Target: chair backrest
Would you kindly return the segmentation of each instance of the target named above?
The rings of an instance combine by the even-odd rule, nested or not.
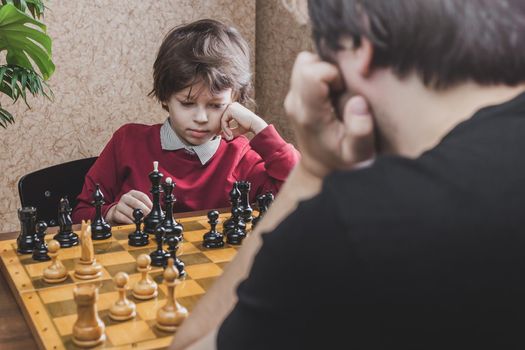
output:
[[[72,209],[77,203],[76,198],[81,192],[86,174],[98,157],[91,157],[72,161],[52,166],[32,172],[21,177],[18,182],[18,187],[21,207],[32,206],[37,208],[37,220],[44,220],[50,226],[58,226],[58,214],[60,199],[66,195]]]

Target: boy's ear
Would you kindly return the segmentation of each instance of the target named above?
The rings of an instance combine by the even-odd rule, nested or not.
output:
[[[365,37],[361,37],[361,45],[356,49],[356,53],[358,60],[358,70],[361,75],[365,77],[369,76],[371,69],[372,62],[374,50],[372,43]]]

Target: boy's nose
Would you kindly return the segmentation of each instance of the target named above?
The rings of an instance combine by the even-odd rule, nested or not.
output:
[[[206,123],[208,120],[206,110],[202,108],[199,108],[194,116],[193,120],[198,123]]]

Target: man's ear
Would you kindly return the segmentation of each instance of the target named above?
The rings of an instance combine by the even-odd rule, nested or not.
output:
[[[357,70],[363,77],[367,77],[371,74],[372,57],[373,59],[374,49],[372,44],[366,37],[361,37],[361,45],[355,49],[355,56],[357,60]]]

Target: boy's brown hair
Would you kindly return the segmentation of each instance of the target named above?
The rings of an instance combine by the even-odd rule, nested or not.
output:
[[[514,85],[525,82],[525,1],[521,0],[308,0],[308,6],[313,32],[313,36],[321,55],[329,58],[333,52],[341,49],[339,40],[345,37],[352,39],[354,46],[359,47],[364,36],[372,43],[374,50],[372,65],[376,67],[390,67],[398,76],[403,77],[412,72],[416,72],[427,86],[444,89],[459,83],[471,81],[483,85],[499,84]]]
[[[217,93],[229,88],[233,89],[233,99],[241,103],[249,101],[252,90],[249,47],[247,43],[236,29],[213,19],[203,19],[188,24],[176,27],[167,34],[160,47],[153,68],[153,88],[149,95],[154,96],[161,102],[163,108],[167,110],[166,102],[170,99],[173,94],[201,81],[209,88],[212,93]]]

